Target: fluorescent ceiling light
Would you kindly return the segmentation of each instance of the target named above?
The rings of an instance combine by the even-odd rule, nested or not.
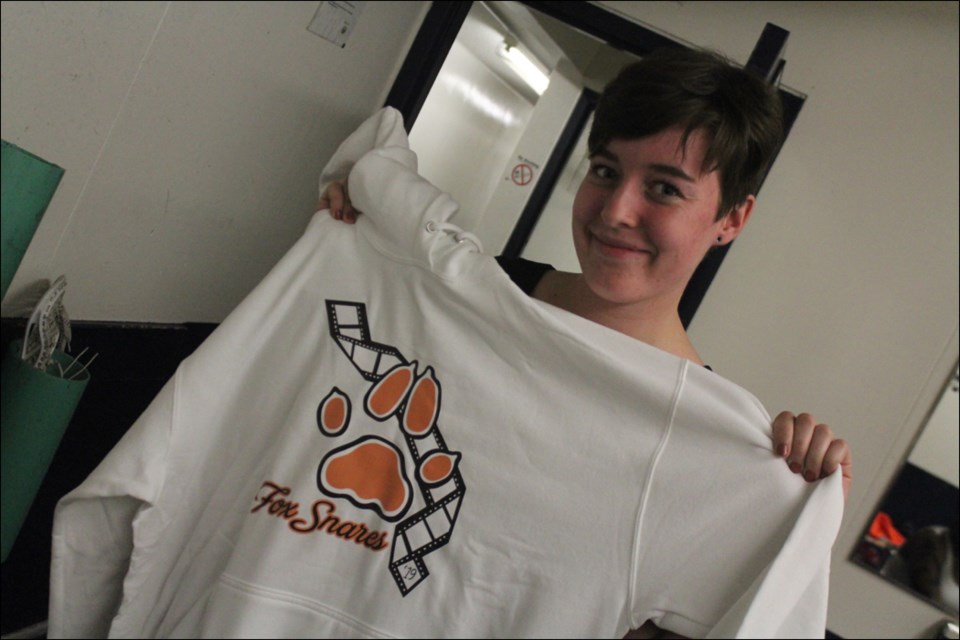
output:
[[[536,92],[538,96],[543,94],[549,84],[549,79],[520,49],[503,41],[497,53],[504,59],[514,72],[518,75]]]

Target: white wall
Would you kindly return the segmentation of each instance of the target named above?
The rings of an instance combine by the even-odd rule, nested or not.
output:
[[[550,84],[538,100],[528,123],[507,163],[502,167],[498,185],[475,229],[477,236],[481,239],[486,253],[497,256],[501,253],[525,205],[541,176],[547,161],[582,91],[582,80],[578,71],[569,62],[561,60],[550,75]],[[520,163],[532,168],[532,177],[529,182],[518,184],[511,178],[513,170]]]
[[[723,51],[743,64],[767,21],[790,30],[784,84],[810,95],[786,144],[760,195],[752,222],[734,246],[692,323],[691,336],[702,356],[720,372],[755,392],[770,410],[805,410],[836,427],[853,444],[855,477],[834,559],[828,628],[844,637],[919,637],[945,615],[850,563],[846,559],[955,365],[958,351],[958,208],[958,111],[958,4],[951,2],[839,3],[802,2],[617,2],[604,4],[684,40]]]
[[[502,168],[508,161],[535,107],[509,86],[459,42],[455,42],[409,136],[410,146],[417,153],[420,173],[443,190],[453,195],[461,207],[452,221],[466,229],[475,229],[500,179]]]
[[[521,255],[526,259],[549,264],[560,270],[575,273],[582,272],[573,242],[572,231],[572,213],[575,196],[589,169],[588,137],[593,120],[591,116],[585,125],[559,176],[547,202],[544,206],[536,225]]]
[[[290,247],[315,209],[319,171],[338,145],[367,116],[381,106],[430,3],[426,2],[370,2],[343,50],[306,30],[320,3],[316,2],[3,2],[2,11],[2,138],[65,168],[65,175],[11,286],[3,310],[6,316],[17,293],[37,280],[66,274],[69,284],[65,304],[72,317],[85,320],[172,322],[222,320]]]

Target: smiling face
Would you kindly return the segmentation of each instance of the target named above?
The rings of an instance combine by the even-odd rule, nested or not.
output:
[[[717,171],[701,173],[707,140],[703,130],[695,130],[688,138],[685,151],[681,144],[683,129],[676,127],[642,138],[630,140],[614,139],[590,157],[590,168],[577,193],[573,208],[573,236],[585,283],[597,302],[616,305],[642,304],[644,308],[675,313],[686,284],[711,246],[731,241],[743,228],[752,210],[753,195],[718,221],[717,216],[721,193]]]

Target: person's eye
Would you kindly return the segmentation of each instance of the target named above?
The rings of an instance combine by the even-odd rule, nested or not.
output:
[[[606,164],[598,163],[593,163],[590,167],[590,173],[594,178],[605,181],[614,179],[616,177],[616,173],[614,169]]]
[[[656,196],[662,199],[682,198],[685,195],[673,184],[666,181],[657,181],[651,185],[651,192]]]

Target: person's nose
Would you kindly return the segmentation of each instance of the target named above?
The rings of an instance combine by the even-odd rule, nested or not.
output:
[[[611,227],[623,227],[632,228],[639,225],[643,217],[644,203],[642,192],[637,184],[627,181],[622,181],[608,195],[601,213],[601,218],[605,224]]]

